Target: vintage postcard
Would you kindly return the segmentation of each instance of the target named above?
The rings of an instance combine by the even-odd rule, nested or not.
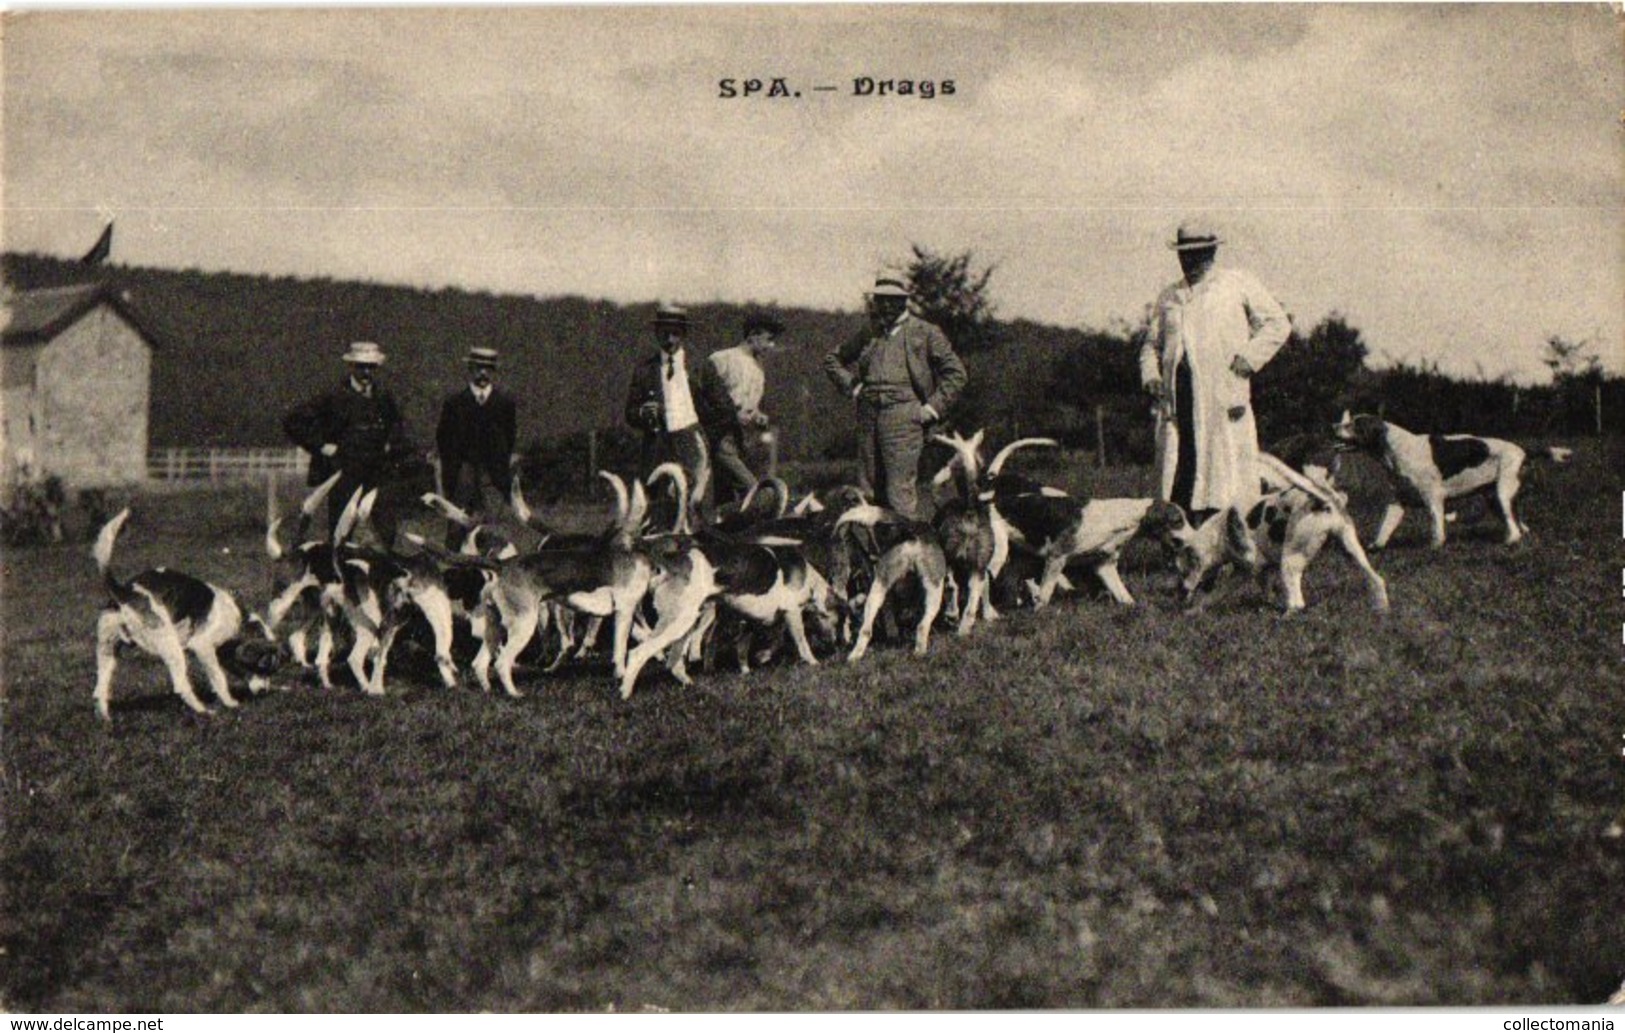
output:
[[[0,1008],[29,1013],[959,1011],[1601,1005],[1625,982],[1625,513],[1625,53],[1617,4],[1021,4],[1017,3],[15,10],[0,22],[3,309]]]

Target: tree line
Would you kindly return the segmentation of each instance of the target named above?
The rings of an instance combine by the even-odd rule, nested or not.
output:
[[[282,413],[341,376],[340,354],[351,340],[375,340],[388,351],[387,380],[401,402],[416,443],[429,446],[441,396],[462,384],[462,355],[474,344],[497,348],[504,356],[501,380],[523,400],[520,437],[539,485],[580,477],[589,431],[602,466],[627,461],[635,446],[620,417],[631,369],[652,341],[647,327],[654,303],[628,305],[575,296],[545,298],[340,281],[108,265],[89,270],[77,263],[38,255],[5,254],[0,271],[12,289],[57,286],[96,278],[128,292],[161,339],[153,364],[150,436],[153,446],[278,446]],[[944,256],[916,246],[905,264],[924,316],[943,327],[970,369],[970,386],[950,417],[957,428],[987,427],[995,440],[1022,435],[1052,435],[1071,447],[1103,451],[1112,462],[1145,463],[1151,456],[1151,418],[1139,388],[1138,353],[1148,331],[1147,320],[1091,330],[1000,318],[991,296],[993,267],[977,268],[970,253]],[[1590,344],[1554,337],[1544,343],[1553,383],[1531,387],[1499,379],[1453,377],[1424,362],[1373,370],[1360,330],[1335,312],[1294,336],[1255,382],[1254,399],[1263,442],[1324,429],[1344,409],[1379,412],[1420,432],[1468,431],[1522,438],[1571,437],[1596,433],[1599,410],[1609,431],[1618,432],[1625,380],[1602,369]],[[694,348],[705,353],[737,343],[740,320],[751,307],[777,316],[789,328],[770,364],[764,409],[774,417],[782,459],[846,459],[854,454],[855,420],[820,371],[824,353],[865,327],[862,313],[713,303],[691,304]]]

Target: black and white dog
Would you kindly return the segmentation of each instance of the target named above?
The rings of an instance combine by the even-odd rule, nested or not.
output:
[[[1193,525],[1177,504],[1158,502],[1146,520],[1158,529],[1180,572],[1182,600],[1192,609],[1200,609],[1229,593],[1237,582],[1209,595],[1226,569],[1233,568],[1262,578],[1275,571],[1287,613],[1303,610],[1302,574],[1328,541],[1335,541],[1364,575],[1373,609],[1383,613],[1390,607],[1385,580],[1370,564],[1342,495],[1317,476],[1296,471],[1268,453],[1258,456],[1260,479],[1271,489],[1244,512],[1232,506]]]
[[[1520,476],[1529,452],[1509,441],[1463,434],[1418,435],[1372,414],[1351,415],[1345,411],[1332,433],[1346,448],[1364,451],[1380,461],[1392,479],[1398,498],[1387,506],[1371,547],[1383,549],[1404,517],[1406,504],[1424,506],[1432,521],[1431,545],[1441,547],[1446,539],[1445,502],[1477,493],[1488,494],[1505,522],[1505,543],[1518,543],[1529,530],[1515,513],[1514,502],[1521,485]],[[1537,450],[1534,455],[1561,463],[1569,461],[1570,449],[1550,447]]]
[[[237,668],[252,660],[237,641],[244,623],[243,612],[229,591],[193,576],[159,567],[121,581],[112,570],[112,552],[131,511],[126,507],[101,528],[92,552],[111,601],[97,622],[97,673],[94,696],[98,717],[110,723],[110,701],[119,643],[131,644],[163,661],[175,692],[195,714],[208,714],[210,710],[196,695],[189,681],[188,653],[202,669],[216,698],[229,709],[240,705],[231,692],[221,653]],[[263,652],[248,680],[251,691],[260,692],[268,685],[265,675],[276,668],[276,656]]]

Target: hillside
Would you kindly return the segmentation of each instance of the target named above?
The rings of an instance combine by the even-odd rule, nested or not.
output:
[[[54,286],[100,277],[128,291],[166,339],[154,362],[151,437],[153,446],[190,445],[250,446],[284,444],[278,421],[288,408],[334,381],[340,372],[339,355],[350,340],[375,339],[389,354],[388,381],[400,398],[415,439],[427,444],[442,394],[458,387],[465,348],[476,344],[498,348],[505,357],[504,381],[522,399],[521,443],[620,426],[625,389],[635,357],[651,345],[646,325],[654,304],[628,305],[572,296],[544,298],[346,282],[108,265],[89,270],[75,262],[36,255],[5,254],[4,281],[18,289]],[[780,352],[771,361],[765,406],[778,422],[786,458],[848,454],[853,415],[819,371],[823,354],[862,326],[859,314],[768,306],[789,328]],[[971,358],[977,410],[1015,425],[1021,409],[1015,395],[1046,377],[1050,362],[1084,337],[1081,332],[1023,322],[997,357]],[[696,322],[694,345],[704,353],[732,345],[746,306],[690,303]]]

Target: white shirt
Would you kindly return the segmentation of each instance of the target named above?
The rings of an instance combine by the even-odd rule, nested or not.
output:
[[[710,356],[710,360],[727,390],[738,413],[743,414],[751,413],[759,410],[765,387],[765,374],[759,362],[744,345],[717,351]]]
[[[662,395],[665,429],[669,432],[684,430],[698,423],[697,413],[690,389],[686,371],[685,349],[678,349],[674,354],[661,354]]]
[[[483,405],[487,402],[492,389],[492,385],[487,385],[482,387],[470,383],[470,389],[478,404]]]

